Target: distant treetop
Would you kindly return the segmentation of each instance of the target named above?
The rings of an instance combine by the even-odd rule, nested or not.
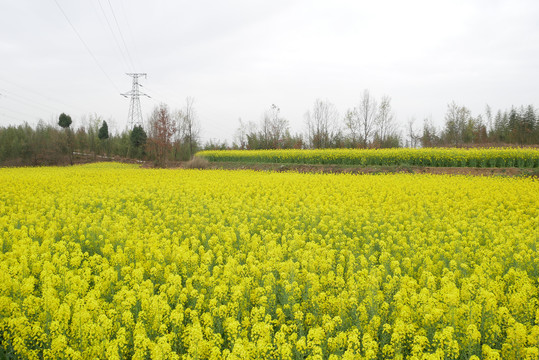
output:
[[[70,116],[65,114],[66,113],[62,113],[59,117],[59,120],[58,125],[65,129],[66,128],[67,128],[72,124],[72,120]]]

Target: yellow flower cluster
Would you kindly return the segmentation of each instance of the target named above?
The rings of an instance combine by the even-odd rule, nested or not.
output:
[[[361,165],[380,165],[384,166],[397,165],[406,165],[452,167],[539,167],[539,150],[534,148],[422,148],[418,149],[410,148],[394,148],[392,149],[326,149],[304,150],[295,149],[277,150],[213,150],[201,151],[196,155],[212,161],[263,163],[330,164]]]
[[[208,170],[145,170],[114,164],[60,168],[0,169],[0,358],[55,359],[539,359],[539,257],[537,253],[539,230],[539,183],[531,178],[476,177],[421,175],[334,175]]]

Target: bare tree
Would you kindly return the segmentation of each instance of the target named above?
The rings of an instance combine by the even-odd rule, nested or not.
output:
[[[379,105],[376,120],[376,130],[375,137],[382,147],[390,143],[392,139],[398,138],[396,126],[394,116],[391,105],[391,98],[388,96],[383,96]]]
[[[184,134],[183,127],[183,122],[184,114],[183,109],[179,109],[174,111],[173,115],[173,121],[176,127],[176,131],[173,140],[173,157],[176,161],[182,159],[183,151],[185,147],[184,145],[183,132]]]
[[[260,137],[263,143],[263,148],[272,148],[274,149],[282,147],[280,145],[288,131],[288,121],[280,115],[280,109],[274,104],[272,104],[269,110],[264,113],[263,118],[261,124]]]
[[[420,143],[422,148],[429,147],[433,147],[438,145],[439,139],[436,133],[436,129],[433,124],[431,116],[424,119],[422,132],[419,138]]]
[[[473,120],[470,110],[463,106],[458,106],[453,100],[448,106],[447,112],[445,116],[445,128],[442,134],[445,142],[456,146],[473,139],[474,118]]]
[[[491,107],[487,104],[485,108],[485,113],[487,124],[487,130],[489,134],[493,132],[494,128],[493,121],[493,116]]]
[[[418,146],[419,139],[419,135],[417,133],[414,129],[415,117],[414,119],[413,117],[408,120],[407,125],[407,132],[408,138],[407,142],[409,147],[414,148]]]
[[[344,123],[350,134],[350,138],[352,143],[354,146],[358,143],[359,135],[359,118],[357,112],[355,108],[351,109],[347,109],[344,119]]]
[[[308,133],[307,136],[310,147],[315,148],[326,148],[331,147],[336,133],[338,132],[337,126],[337,122],[339,115],[336,106],[327,100],[317,99],[313,105],[312,114],[309,110],[305,115],[305,119]]]
[[[239,125],[234,135],[233,146],[236,148],[242,149],[246,149],[248,144],[247,131],[247,125],[242,121],[241,117],[237,120],[239,121]]]
[[[184,142],[187,146],[189,159],[193,157],[197,145],[199,140],[200,131],[200,127],[197,118],[196,111],[194,107],[195,99],[187,96],[185,106],[182,111],[182,123],[181,127],[182,135]]]
[[[372,98],[368,90],[364,90],[363,96],[360,101],[359,108],[358,107],[359,112],[360,126],[363,144],[366,147],[373,131],[376,123],[377,117],[377,105],[376,100]]]
[[[239,117],[239,126],[236,131],[234,138],[234,146],[240,149],[250,149],[257,148],[253,141],[258,137],[257,131],[257,124],[251,121],[245,122]]]
[[[370,94],[368,90],[364,90],[363,94],[357,107],[347,111],[345,118],[345,124],[349,130],[352,136],[354,143],[357,137],[363,147],[367,147],[374,131],[378,115],[378,110],[376,101]]]
[[[96,114],[90,114],[87,126],[88,139],[89,143],[89,148],[91,152],[92,152],[94,156],[94,161],[97,157],[98,151],[99,150],[98,145],[99,142],[98,137],[98,130],[99,124],[103,119]]]

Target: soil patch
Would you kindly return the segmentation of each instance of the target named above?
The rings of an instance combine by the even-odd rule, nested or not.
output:
[[[402,173],[421,174],[439,174],[462,175],[485,176],[530,176],[535,178],[539,178],[539,169],[535,168],[487,168],[465,167],[432,167],[410,166],[364,166],[342,165],[298,164],[252,163],[224,162],[210,162],[203,165],[207,169],[216,169],[239,170],[246,169],[260,171],[287,172],[312,173],[325,173],[374,174]],[[112,157],[91,154],[75,153],[73,159],[74,164],[83,164],[97,162],[104,162],[111,161],[136,164],[143,168],[155,168],[153,161],[144,161],[120,157],[116,156]],[[192,167],[192,162],[187,162],[171,161],[167,163],[167,168],[172,169],[180,169]],[[52,163],[43,163],[38,165],[69,166],[69,161],[68,157],[64,157]],[[22,159],[18,159],[7,163],[3,163],[2,167],[19,166],[31,166],[34,164],[29,164],[22,161]]]
[[[410,166],[356,166],[334,165],[300,164],[287,164],[253,163],[216,162],[210,162],[207,167],[209,169],[219,169],[238,170],[245,169],[261,171],[288,172],[313,173],[339,173],[362,174],[410,173],[413,174],[439,174],[462,175],[485,176],[539,176],[539,169],[503,168],[486,168],[464,167],[432,167]],[[177,163],[175,168],[184,168],[183,163]]]

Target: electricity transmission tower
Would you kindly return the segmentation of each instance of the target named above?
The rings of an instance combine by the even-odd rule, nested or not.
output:
[[[132,129],[136,126],[143,126],[143,119],[141,109],[140,100],[140,96],[144,96],[151,97],[144,93],[139,90],[139,77],[143,76],[145,79],[147,74],[145,73],[125,73],[133,78],[132,87],[131,91],[120,94],[125,97],[130,97],[130,103],[128,116],[128,120],[129,128]]]

